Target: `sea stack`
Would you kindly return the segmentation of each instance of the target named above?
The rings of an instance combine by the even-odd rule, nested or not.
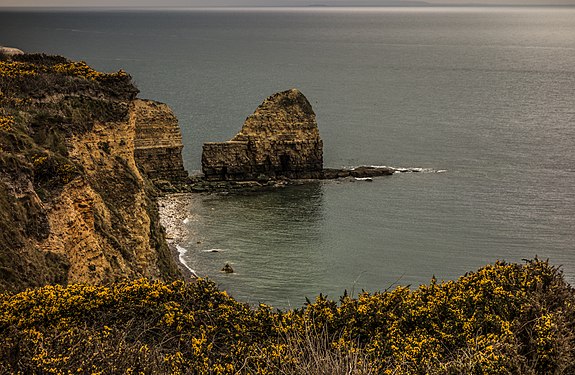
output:
[[[323,144],[320,137],[315,114],[310,103],[298,89],[292,89],[271,95],[246,119],[240,132],[231,141],[204,144],[202,158],[202,170],[207,181],[243,181],[264,180],[281,178],[294,179],[321,178],[323,169]]]

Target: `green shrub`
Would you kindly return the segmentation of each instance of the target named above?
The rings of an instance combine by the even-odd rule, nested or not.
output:
[[[574,293],[558,269],[543,261],[535,260],[522,265],[499,262],[462,277],[458,280],[442,283],[432,282],[412,291],[403,286],[386,293],[362,294],[356,298],[344,297],[337,303],[322,297],[300,309],[274,312],[267,306],[252,307],[234,300],[208,280],[186,283],[180,281],[169,284],[140,280],[100,287],[87,285],[49,286],[3,297],[0,307],[0,340],[5,343],[0,349],[0,371],[30,373],[66,373],[70,372],[230,374],[241,373],[277,374],[306,372],[312,374],[338,373],[359,374],[491,374],[512,373],[523,374],[574,373]]]
[[[72,181],[75,177],[79,175],[79,172],[75,165],[65,158],[54,155],[47,154],[44,154],[33,157],[34,177],[34,182],[36,187],[49,190],[55,189],[67,184]]]

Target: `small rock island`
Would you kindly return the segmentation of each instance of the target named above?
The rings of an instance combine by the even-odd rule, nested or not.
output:
[[[271,95],[246,119],[240,132],[229,141],[218,143],[207,143],[203,145],[202,168],[205,179],[212,181],[216,180],[239,181],[265,180],[274,178],[303,179],[321,178],[323,169],[323,144],[320,137],[315,114],[310,103],[298,89],[292,89]]]
[[[349,177],[366,178],[393,174],[396,170],[386,167],[359,167],[351,169],[323,169],[323,143],[320,137],[315,113],[306,97],[297,89],[291,89],[271,95],[246,119],[240,132],[230,140],[225,142],[212,142],[203,144],[202,167],[205,183],[226,182],[225,187],[243,186],[251,182],[270,182],[315,179],[332,179]]]

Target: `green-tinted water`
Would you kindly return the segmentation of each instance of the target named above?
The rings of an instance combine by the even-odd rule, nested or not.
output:
[[[335,297],[345,290],[382,290],[395,283],[418,285],[433,276],[450,279],[497,259],[516,261],[538,255],[563,265],[569,281],[575,281],[575,32],[574,8],[388,8],[380,9],[267,9],[172,12],[34,13],[0,13],[2,44],[82,59],[102,70],[129,70],[142,92],[142,96],[170,103],[180,120],[186,146],[184,156],[188,169],[198,169],[202,142],[230,139],[245,119],[267,95],[292,87],[299,87],[314,105],[325,146],[326,166],[335,167],[368,164],[432,168],[446,173],[403,174],[368,182],[315,184],[260,194],[197,197],[188,224],[195,235],[185,245],[190,266],[200,274],[210,275],[239,298],[253,302],[264,301],[280,307],[302,305],[304,298],[323,292]],[[237,271],[229,276],[218,272],[228,261]],[[203,251],[214,248],[224,249],[216,253]]]

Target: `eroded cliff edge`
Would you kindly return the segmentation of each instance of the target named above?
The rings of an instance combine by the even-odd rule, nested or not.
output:
[[[24,54],[0,60],[0,289],[15,290],[46,284],[85,282],[97,284],[141,277],[166,280],[179,277],[179,271],[165,240],[154,198],[156,191],[148,175],[163,179],[185,174],[181,161],[181,136],[173,128],[172,114],[168,107],[160,103],[136,99],[137,91],[129,75],[122,71],[110,74],[97,72],[82,62],[73,62],[61,57]],[[172,129],[163,144],[136,152],[136,143],[167,127]],[[172,156],[162,158],[162,162],[174,164],[166,176],[156,171],[164,167],[146,161],[163,152]],[[169,119],[155,124],[153,119]]]
[[[188,182],[188,174],[183,165],[182,153],[183,145],[181,132],[177,118],[168,105],[156,101],[137,99],[134,102],[135,124],[136,132],[134,146],[134,155],[139,168],[153,182],[155,186],[166,192],[184,190]]]

